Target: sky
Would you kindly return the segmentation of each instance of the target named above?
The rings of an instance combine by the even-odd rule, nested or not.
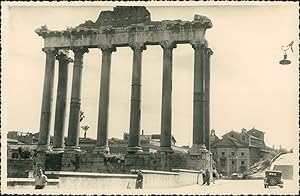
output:
[[[148,6],[153,21],[182,19],[188,21],[192,21],[195,14],[204,15],[211,19],[214,26],[206,31],[206,37],[210,48],[215,52],[211,57],[211,72],[210,123],[211,129],[215,129],[218,137],[231,130],[239,131],[243,128],[250,129],[254,127],[265,132],[265,139],[268,146],[292,148],[297,148],[298,144],[298,50],[298,8],[296,3],[287,3],[283,4],[255,4],[251,6],[239,5],[203,4],[199,6]],[[3,25],[2,102],[2,128],[4,132],[12,130],[35,133],[39,131],[45,63],[45,55],[42,51],[44,40],[33,31],[43,25],[47,25],[50,30],[63,30],[69,27],[74,27],[88,20],[96,21],[100,12],[104,10],[112,10],[114,6],[76,6],[65,3],[60,6],[51,3],[47,6],[40,4],[5,7],[3,15],[4,19]],[[172,133],[175,137],[179,145],[192,145],[193,93],[193,59],[194,54],[191,45],[181,43],[173,52],[173,83],[172,106]],[[132,51],[128,46],[113,52],[112,58],[108,137],[122,138],[124,132],[128,132],[129,127],[132,59]],[[162,80],[162,48],[158,46],[147,46],[147,50],[143,51],[142,68],[142,78],[141,127],[145,134],[160,133],[160,123]],[[92,49],[84,56],[82,94],[82,108],[86,117],[81,125],[90,125],[87,136],[96,139],[96,134],[100,81],[101,59],[101,49]],[[278,63],[284,57],[280,47],[289,43],[294,40],[293,48],[294,52],[288,51],[288,58],[293,62],[287,66],[283,66]],[[65,135],[67,132],[71,90],[72,64],[69,64],[69,83]],[[53,135],[57,77],[57,68],[54,85],[51,134]]]

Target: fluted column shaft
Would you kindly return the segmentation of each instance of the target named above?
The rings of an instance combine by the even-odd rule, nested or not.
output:
[[[141,90],[142,68],[142,52],[145,48],[146,49],[143,43],[135,43],[130,45],[133,51],[133,61],[132,78],[131,99],[130,119],[129,138],[127,152],[131,153],[140,152],[142,151],[140,144],[139,137],[140,133],[141,109]]]
[[[102,57],[101,76],[99,101],[98,116],[97,138],[96,147],[101,151],[107,151],[109,150],[108,145],[108,129],[109,101],[110,83],[111,61],[111,55],[113,51],[116,51],[115,47],[109,46],[98,46],[101,48],[102,52]]]
[[[171,144],[171,140],[172,118],[172,64],[173,52],[173,48],[176,48],[176,44],[173,42],[165,41],[161,43],[161,47],[163,48],[163,69],[162,90],[162,95],[161,116],[161,126],[160,147],[160,151],[172,151]]]
[[[45,69],[44,82],[43,91],[42,104],[40,122],[39,136],[38,145],[38,151],[44,151],[48,150],[50,142],[50,135],[51,113],[52,104],[53,88],[54,81],[55,63],[55,57],[57,50],[53,48],[44,48],[43,50],[46,54],[46,62]]]
[[[59,68],[58,79],[57,90],[56,105],[55,118],[54,131],[54,135],[53,150],[55,150],[59,151],[63,150],[64,144],[64,132],[66,113],[67,92],[68,76],[68,70],[69,62],[73,61],[68,56],[68,51],[59,51],[59,52],[56,58],[59,62]]]
[[[74,56],[74,63],[73,72],[72,85],[71,96],[70,111],[69,118],[68,137],[66,143],[66,148],[73,149],[79,149],[79,144],[80,122],[80,116],[81,96],[81,92],[82,74],[83,60],[83,56],[85,52],[89,52],[87,48],[75,48],[74,50],[73,48]]]
[[[205,44],[196,43],[194,44],[192,44],[192,45],[194,49],[194,93],[193,114],[193,144],[200,145],[205,144],[205,128],[204,117],[205,119],[204,112],[204,102],[205,98],[204,91],[204,52]]]
[[[207,150],[211,149],[210,148],[210,57],[213,53],[211,49],[210,48],[206,48],[204,54],[205,55],[204,58],[205,62],[204,71],[205,75],[204,79],[205,83],[205,110],[204,108],[205,114],[205,145]]]

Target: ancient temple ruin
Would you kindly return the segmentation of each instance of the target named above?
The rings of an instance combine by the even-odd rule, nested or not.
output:
[[[116,7],[111,11],[102,11],[96,21],[88,21],[76,27],[60,31],[51,31],[44,25],[35,32],[44,39],[44,46],[43,50],[46,54],[46,60],[39,136],[38,149],[40,153],[49,151],[50,137],[51,105],[53,97],[55,60],[59,61],[59,66],[54,129],[54,138],[53,151],[65,154],[80,153],[79,142],[79,121],[81,98],[81,91],[82,69],[84,69],[84,63],[83,56],[88,54],[89,49],[100,49],[102,53],[101,77],[98,116],[97,139],[95,153],[108,152],[108,123],[110,76],[112,53],[117,51],[117,47],[130,47],[133,52],[133,66],[132,73],[129,139],[127,151],[129,156],[133,157],[143,152],[139,144],[141,111],[141,92],[142,54],[147,45],[161,45],[163,54],[163,66],[161,122],[161,135],[160,152],[167,154],[172,152],[171,144],[172,88],[172,53],[177,44],[190,44],[194,51],[194,93],[193,116],[193,145],[190,151],[191,157],[194,153],[198,158],[200,154],[210,149],[209,138],[209,108],[210,74],[210,56],[212,52],[205,39],[205,31],[213,26],[211,22],[206,16],[195,15],[193,21],[171,20],[151,21],[150,12],[144,7],[123,7]],[[68,63],[73,63],[73,72],[70,109],[67,140],[64,146],[64,129],[67,97]],[[74,51],[74,60],[68,57],[69,51]]]

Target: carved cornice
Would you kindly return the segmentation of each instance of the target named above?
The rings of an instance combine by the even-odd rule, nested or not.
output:
[[[107,26],[103,28],[102,28],[101,32],[104,34],[110,35],[115,33],[116,29],[111,26]]]
[[[38,35],[43,37],[44,39],[45,35],[47,35],[50,31],[49,32],[48,27],[45,25],[43,26],[42,26],[34,31],[38,34]]]
[[[161,42],[160,43],[161,47],[164,49],[172,49],[177,47],[175,42],[174,41],[166,40]]]
[[[86,28],[88,27],[74,27],[76,28],[69,27],[64,30],[60,31],[52,31],[48,29],[46,25],[39,28],[35,30],[36,33],[44,38],[49,37],[61,36],[82,35],[91,35],[101,33],[99,34],[104,34],[111,35],[117,32],[124,32],[131,33],[135,32],[152,31],[168,31],[175,32],[184,31],[188,31],[192,29],[211,28],[204,23],[197,21],[185,21],[173,20],[175,21],[152,22],[148,24],[131,24],[125,27],[121,27],[105,26],[97,28],[92,27]]]
[[[126,31],[129,32],[137,32],[144,31],[146,26],[143,24],[132,24],[127,27],[125,27]]]
[[[35,30],[35,31],[38,35],[43,37],[44,38],[48,37],[63,36],[68,36],[75,35],[73,36],[80,35],[90,35],[97,34],[99,31],[96,29],[92,29],[81,27],[74,28],[70,27],[67,27],[66,30],[58,31],[54,31],[48,30],[47,26],[45,25]],[[114,31],[113,32],[114,34]]]
[[[199,15],[195,14],[194,17],[194,21],[192,21],[192,25],[200,25],[204,27],[205,28],[212,28],[213,26],[212,22],[211,21],[208,17],[201,15]]]

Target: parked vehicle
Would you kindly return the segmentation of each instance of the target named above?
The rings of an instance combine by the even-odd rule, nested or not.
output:
[[[243,174],[241,173],[232,173],[232,175],[230,176],[232,180],[236,180],[243,179]]]
[[[278,187],[283,188],[283,181],[281,180],[282,174],[282,172],[277,170],[267,170],[266,172],[265,170],[264,186],[266,188],[268,188],[270,186],[280,186]]]

